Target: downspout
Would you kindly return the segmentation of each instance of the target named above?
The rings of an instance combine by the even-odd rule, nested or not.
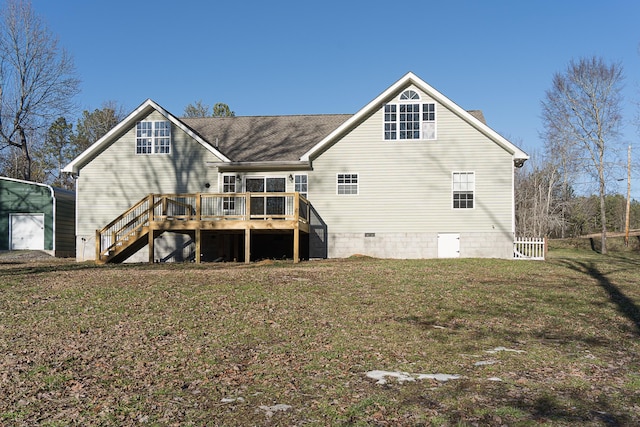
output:
[[[515,232],[516,228],[515,219],[515,168],[515,164],[513,168],[512,166],[512,178],[511,183],[512,189],[511,193],[512,199],[512,231],[514,242],[516,237]]]
[[[515,172],[516,168],[522,168],[524,164],[527,159],[517,158],[513,157],[512,180],[512,189],[511,193],[512,197],[512,231],[514,238],[515,242],[516,225],[515,214]]]
[[[72,176],[74,180],[74,190],[75,194],[74,201],[74,207],[75,211],[74,220],[74,245],[76,254],[76,259],[77,261],[78,249],[78,243],[77,239],[78,235],[78,216],[79,218],[78,211],[79,204],[78,189],[78,182],[79,176],[75,172]],[[82,245],[82,257],[80,261],[85,261],[85,243],[86,239],[83,236]]]
[[[56,257],[56,204],[57,206],[56,200],[55,191],[52,186],[44,184],[48,188],[49,188],[53,205],[52,208],[52,244],[53,256]]]

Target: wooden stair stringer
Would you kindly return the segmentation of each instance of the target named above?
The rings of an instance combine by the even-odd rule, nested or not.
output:
[[[102,256],[100,262],[104,264],[109,263],[120,263],[125,261],[141,249],[148,244],[148,236],[150,229],[148,225],[139,227],[117,241],[114,246],[114,250],[110,251],[108,255]]]

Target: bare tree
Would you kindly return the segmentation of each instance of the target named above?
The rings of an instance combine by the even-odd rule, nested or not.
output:
[[[45,144],[34,152],[34,157],[46,172],[47,176],[46,182],[50,182],[53,186],[70,189],[73,189],[74,184],[72,176],[61,174],[61,169],[73,158],[70,154],[71,148],[70,142],[73,134],[73,125],[67,122],[64,117],[59,117],[49,128],[45,140]]]
[[[4,176],[17,179],[24,179],[23,174],[25,166],[25,161],[21,151],[18,147],[9,146],[2,150],[2,154],[0,157],[0,176]],[[47,177],[46,172],[38,161],[34,160],[31,166],[31,180],[37,182],[45,182]]]
[[[556,164],[550,160],[544,159],[538,163],[532,159],[522,168],[516,170],[515,195],[516,227],[518,236],[528,237],[551,236],[556,236],[561,233],[565,219],[563,215],[564,207],[561,198],[561,187],[560,174]]]
[[[209,105],[205,104],[200,100],[197,100],[194,104],[190,104],[185,107],[184,112],[184,118],[199,118],[206,117],[210,116],[210,109]]]
[[[566,154],[573,156],[572,165],[580,165],[588,176],[593,177],[598,186],[600,205],[602,253],[606,255],[606,208],[605,204],[607,167],[610,157],[616,146],[621,122],[621,93],[623,77],[622,66],[618,64],[607,65],[602,59],[594,57],[571,61],[565,73],[556,73],[553,78],[552,88],[546,92],[546,97],[542,104],[542,116],[545,124],[548,147],[562,148]]]
[[[50,33],[41,19],[34,12],[29,2],[25,0],[8,0],[5,6],[0,13],[0,149],[15,147],[21,151],[23,157],[21,174],[23,179],[31,180],[31,147],[36,136],[43,133],[46,128],[55,118],[66,115],[72,108],[71,100],[79,91],[79,81],[75,76],[75,69],[72,59],[64,50],[59,48],[57,39]]]
[[[71,137],[70,142],[71,147],[70,152],[71,156],[70,161],[107,133],[121,121],[125,118],[126,115],[122,106],[114,101],[104,102],[101,109],[95,109],[92,113],[87,110],[82,112],[82,117],[78,119],[76,127],[76,133]]]

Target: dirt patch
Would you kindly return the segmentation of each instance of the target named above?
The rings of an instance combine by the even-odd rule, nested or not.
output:
[[[46,260],[51,260],[55,258],[46,252],[37,250],[27,250],[9,251],[3,250],[5,251],[0,251],[0,262],[22,261],[23,262],[35,261]]]

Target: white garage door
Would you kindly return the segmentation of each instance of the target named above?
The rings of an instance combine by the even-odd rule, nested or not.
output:
[[[460,233],[438,233],[438,258],[456,258],[460,256]]]
[[[10,214],[10,248],[13,250],[44,250],[44,214]]]

